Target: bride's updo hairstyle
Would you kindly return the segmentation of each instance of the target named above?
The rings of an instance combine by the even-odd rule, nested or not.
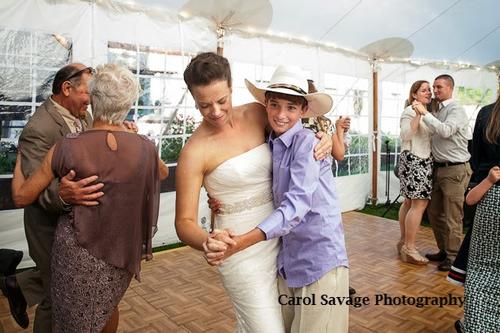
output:
[[[192,59],[184,72],[184,80],[191,93],[192,91],[192,87],[199,86],[205,86],[216,81],[226,81],[230,89],[232,85],[231,71],[229,63],[227,59],[212,52],[207,52],[205,53],[201,53]]]

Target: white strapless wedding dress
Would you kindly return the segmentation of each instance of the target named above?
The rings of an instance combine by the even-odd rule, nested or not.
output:
[[[228,258],[219,268],[224,286],[230,297],[233,304],[238,324],[236,332],[240,333],[279,333],[284,332],[281,309],[278,299],[276,262],[280,244],[278,238],[256,244]],[[237,234],[242,234],[253,229],[273,211],[272,192],[272,158],[267,144],[263,144],[242,154],[225,161],[204,178],[204,186],[210,195],[221,202],[221,213],[216,216],[215,229],[231,229]]]

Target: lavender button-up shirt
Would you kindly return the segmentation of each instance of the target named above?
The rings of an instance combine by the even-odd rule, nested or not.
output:
[[[269,140],[273,161],[273,192],[275,211],[257,226],[265,233],[267,239],[282,237],[282,242],[277,264],[279,274],[286,280],[289,287],[296,288],[305,286],[319,280],[322,276],[335,267],[343,266],[348,267],[348,263],[338,198],[335,191],[335,185],[331,167],[331,157],[321,161],[315,161],[313,155],[313,147],[317,144],[317,140],[312,132],[303,128],[301,123],[297,122],[292,128],[275,139],[272,132]]]

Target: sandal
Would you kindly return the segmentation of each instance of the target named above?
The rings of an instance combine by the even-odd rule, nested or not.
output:
[[[404,241],[400,240],[399,240],[397,244],[397,251],[398,255],[401,255],[401,249],[404,244]]]
[[[409,249],[406,245],[402,245],[401,252],[400,256],[402,261],[408,263],[419,265],[425,265],[427,264],[429,260],[421,255],[417,250],[418,249]]]

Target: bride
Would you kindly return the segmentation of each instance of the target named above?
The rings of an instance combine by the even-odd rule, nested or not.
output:
[[[203,250],[204,244],[209,236],[197,223],[197,215],[201,185],[205,187],[210,196],[218,199],[222,204],[215,222],[215,229],[230,229],[238,234],[244,233],[254,228],[273,211],[271,174],[272,166],[271,154],[265,142],[265,132],[268,124],[264,106],[254,103],[233,107],[231,98],[232,86],[230,67],[227,59],[212,53],[202,53],[192,59],[184,73],[184,79],[203,118],[201,125],[197,128],[181,152],[176,171],[176,209],[175,226],[179,239],[197,250]],[[272,241],[262,242],[231,257],[219,266],[224,286],[232,301],[238,325],[236,332],[284,332],[280,305],[278,301],[276,260],[279,249],[279,239]],[[323,158],[331,149],[331,141],[325,135],[316,148],[315,158]],[[220,241],[220,250],[225,250],[226,244]],[[227,237],[226,243],[231,243],[230,237]]]

